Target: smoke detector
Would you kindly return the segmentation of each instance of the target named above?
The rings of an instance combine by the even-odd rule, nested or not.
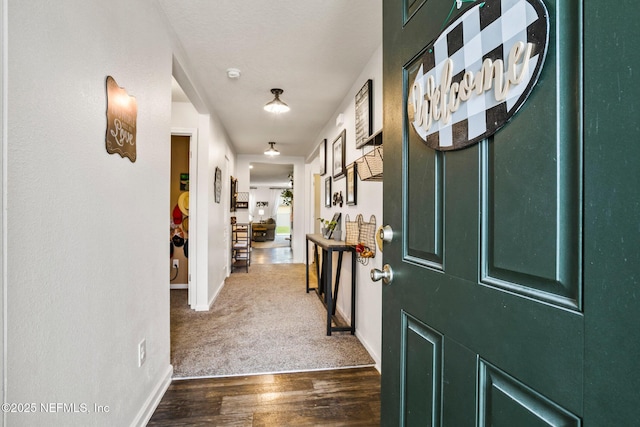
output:
[[[241,72],[239,69],[234,68],[230,68],[226,70],[228,78],[233,79],[239,79]]]

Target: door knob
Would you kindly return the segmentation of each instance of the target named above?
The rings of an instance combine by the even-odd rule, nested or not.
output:
[[[391,283],[393,279],[393,271],[389,265],[385,264],[383,267],[382,271],[378,269],[371,269],[370,274],[371,279],[375,282],[381,280],[382,280],[385,285],[387,285]]]

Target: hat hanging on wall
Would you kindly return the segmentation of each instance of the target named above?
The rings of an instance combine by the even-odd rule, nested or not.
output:
[[[189,217],[185,217],[182,221],[182,227],[185,232],[188,232],[189,230]]]
[[[184,233],[180,227],[178,227],[174,232],[172,239],[173,244],[177,247],[179,247],[183,246],[185,241],[184,237]]]
[[[183,250],[185,257],[188,258],[188,239],[186,239],[184,243]]]
[[[181,224],[183,219],[182,212],[179,207],[180,206],[176,205],[173,210],[172,215],[173,219],[173,223],[176,225],[180,225]]]
[[[189,216],[189,193],[188,191],[181,193],[178,199],[178,205],[181,211],[185,216]]]

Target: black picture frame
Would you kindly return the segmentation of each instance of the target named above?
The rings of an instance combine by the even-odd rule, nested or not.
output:
[[[319,149],[320,174],[323,177],[326,173],[327,166],[326,163],[327,139],[324,139],[321,143]]]
[[[357,205],[357,166],[355,162],[347,166],[346,177],[346,205]]]
[[[372,100],[373,101],[372,81],[370,78],[358,92],[355,97],[355,147],[360,148],[367,144],[366,142],[372,134],[373,130],[373,117],[371,113],[373,106]]]
[[[230,211],[235,213],[236,209],[237,195],[237,190],[238,180],[232,176],[230,178]]]
[[[328,176],[325,180],[325,207],[331,207],[332,203],[331,182],[331,176]]]
[[[332,174],[334,181],[345,176],[346,171],[345,162],[346,129],[343,129],[336,139],[333,141],[332,148],[333,155],[332,162],[333,167]]]
[[[222,176],[221,169],[217,167],[215,169],[214,184],[215,200],[216,201],[214,202],[219,204],[221,200],[222,184]]]

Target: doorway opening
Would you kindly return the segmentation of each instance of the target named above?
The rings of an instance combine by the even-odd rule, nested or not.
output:
[[[294,164],[277,164],[256,162],[251,164],[250,173],[249,213],[252,223],[266,229],[264,233],[254,233],[252,259],[253,263],[276,264],[293,262],[293,254],[291,246],[293,231],[293,176]]]
[[[171,141],[171,160],[170,203],[169,207],[170,215],[170,227],[169,231],[170,243],[170,289],[188,289],[188,305],[194,309],[196,303],[195,276],[196,255],[195,210],[196,167],[195,162],[191,162],[191,154],[196,148],[196,130],[182,129],[184,130],[172,130]]]

